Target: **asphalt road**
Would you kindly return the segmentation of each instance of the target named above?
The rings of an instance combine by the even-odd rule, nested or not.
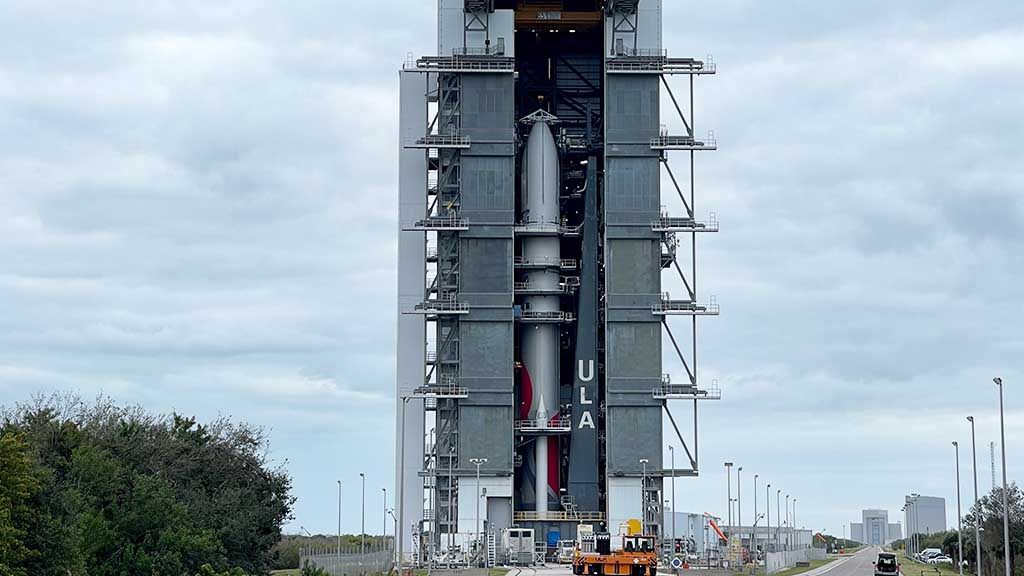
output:
[[[874,562],[882,548],[870,547],[859,551],[851,556],[839,559],[813,570],[802,573],[798,576],[874,576]],[[544,567],[530,568],[523,568],[517,573],[516,568],[509,572],[508,576],[572,576],[571,567],[566,565],[556,565],[550,564]],[[688,571],[695,576],[701,576],[701,570]],[[658,573],[667,576],[671,576],[671,571],[665,570]],[[905,576],[920,576],[917,574],[909,574]]]
[[[859,551],[848,558],[839,559],[814,570],[803,573],[801,576],[817,576],[821,575],[830,576],[874,576],[874,562],[877,558],[878,553],[882,551],[880,547],[870,547]]]

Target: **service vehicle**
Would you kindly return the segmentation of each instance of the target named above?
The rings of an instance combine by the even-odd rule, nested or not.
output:
[[[657,576],[658,556],[655,537],[650,535],[632,534],[622,534],[622,549],[612,550],[610,534],[595,534],[595,550],[591,552],[577,551],[573,560],[573,573],[578,576]]]
[[[874,576],[894,576],[899,574],[899,565],[895,554],[883,552],[878,554],[877,560],[874,564]]]

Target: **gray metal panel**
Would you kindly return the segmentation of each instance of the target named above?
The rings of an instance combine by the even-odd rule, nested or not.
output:
[[[511,393],[513,388],[513,322],[461,322],[460,361],[460,381],[462,386],[469,388],[473,391],[481,389],[487,389]]]
[[[492,224],[502,223],[513,225],[515,214],[514,156],[473,156],[463,155],[462,166],[461,215],[472,223],[477,222]],[[511,236],[511,229],[507,231]]]
[[[511,403],[507,406],[474,406],[462,404],[459,408],[459,462],[468,463],[470,458],[488,457],[487,469],[492,470],[512,470],[513,435],[512,408]]]
[[[649,227],[653,219],[658,216],[660,208],[660,164],[656,158],[608,158],[607,163],[606,194],[607,198],[605,207],[607,224],[612,225],[621,223],[645,225]]]
[[[607,389],[609,393],[623,389],[630,390],[635,388],[629,384],[637,379],[654,379],[660,382],[661,374],[661,327],[659,323],[620,322],[622,323],[609,323],[607,327],[607,360],[606,375]]]
[[[462,76],[462,130],[464,135],[470,136],[472,140],[489,141],[512,141],[514,137],[515,114],[514,109],[514,83],[512,74],[467,74]]]
[[[609,476],[619,473],[630,474],[638,474],[642,472],[641,459],[648,459],[647,470],[650,471],[662,468],[662,452],[663,448],[661,406],[643,407],[632,406],[624,407],[609,406],[607,413],[607,467]]]
[[[509,239],[461,238],[460,243],[460,285],[459,292],[465,295],[476,294],[507,295],[506,302],[511,306],[513,242]]]
[[[610,272],[607,284],[607,290],[610,295],[649,295],[657,296],[660,292],[660,247],[656,241],[648,240],[616,240],[608,244],[607,263]]]
[[[404,409],[405,419],[403,431],[401,398],[423,383],[426,339],[425,318],[421,315],[406,313],[424,297],[426,236],[421,232],[403,232],[400,223],[398,253],[398,318],[396,360],[396,434],[399,444],[396,454],[396,478],[395,495],[404,494],[404,500],[397,503],[403,512],[406,525],[423,517],[423,485],[417,474],[423,460],[423,437],[425,421],[422,400],[410,400]],[[410,137],[422,136],[427,122],[427,108],[425,75],[414,73],[400,73],[399,197],[399,223],[421,219],[425,213],[426,167],[426,154],[421,150],[404,149],[403,142]],[[409,553],[413,550],[411,536],[404,541],[404,552]],[[404,482],[399,477],[403,450],[404,454]],[[404,484],[404,490],[397,489]]]
[[[658,76],[606,75],[607,114],[606,123],[607,142],[611,145],[617,143],[648,143],[648,150],[650,140],[659,135],[660,121],[660,85]]]

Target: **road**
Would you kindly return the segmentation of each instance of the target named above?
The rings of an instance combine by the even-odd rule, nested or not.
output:
[[[880,547],[869,547],[859,551],[847,558],[842,558],[810,571],[802,573],[798,576],[817,576],[821,575],[832,576],[874,576],[874,563],[877,558],[878,553],[882,551]]]
[[[861,550],[851,556],[839,559],[818,568],[802,573],[797,576],[874,576],[874,562],[882,548],[870,547]],[[572,576],[571,567],[564,565],[560,566],[550,564],[544,567],[531,568],[515,569],[509,572],[508,576]],[[696,576],[700,576],[702,570],[682,570],[680,574],[692,574]],[[670,570],[658,574],[671,575]],[[905,576],[919,576],[916,574],[909,574]]]

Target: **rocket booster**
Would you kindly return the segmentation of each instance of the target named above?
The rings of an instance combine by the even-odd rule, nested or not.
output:
[[[523,324],[521,338],[523,415],[526,419],[550,422],[559,418],[559,329],[556,324]],[[532,127],[526,145],[521,203],[523,221],[535,224],[560,224],[559,188],[560,184],[558,151],[550,126],[544,121],[537,121]],[[549,511],[549,502],[556,502],[559,491],[559,464],[558,439],[554,436],[538,436],[534,443],[531,469],[535,471],[535,511],[543,512]],[[559,286],[560,276],[558,266],[528,270],[525,280],[532,292],[542,292],[526,296],[523,301],[524,309],[536,312],[557,312],[560,308]],[[523,258],[529,261],[559,262],[560,257],[560,239],[557,233],[546,236],[529,236],[522,241]]]

